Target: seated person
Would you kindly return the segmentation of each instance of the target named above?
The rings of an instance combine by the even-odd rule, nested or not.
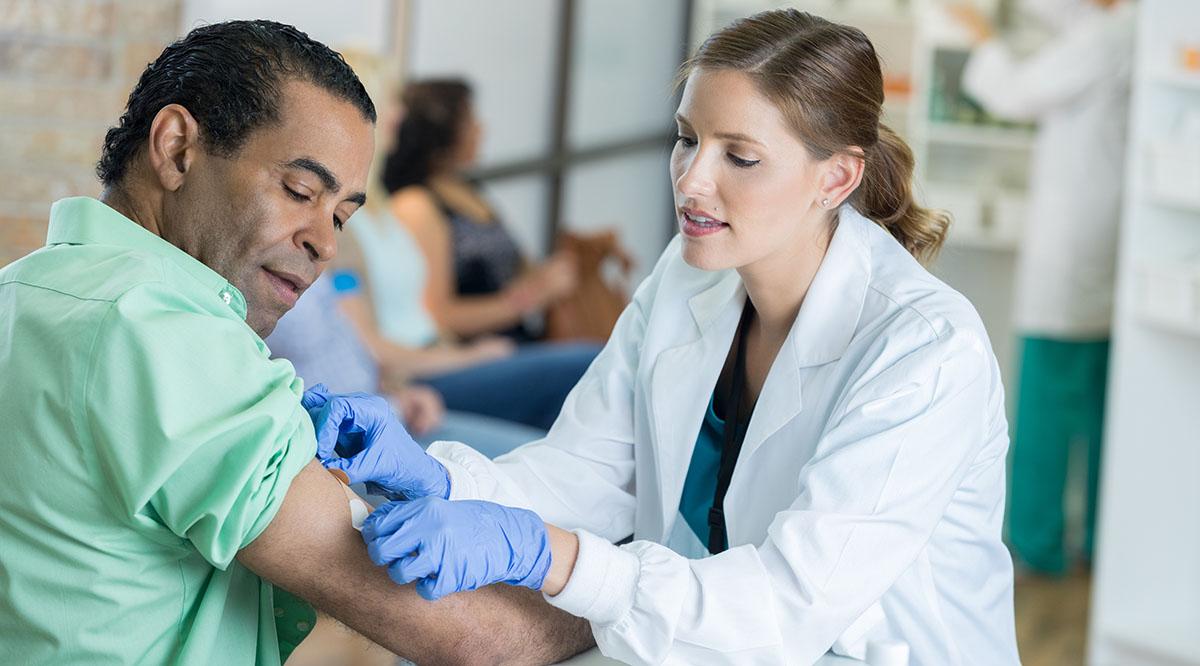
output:
[[[424,259],[403,227],[381,207],[363,207],[347,227],[352,232],[341,239],[342,255],[339,259],[339,283],[345,291],[356,292],[343,299],[340,306],[386,375],[403,375],[439,391],[449,409],[525,424],[546,431],[557,417],[566,397],[600,350],[600,345],[584,342],[514,344],[509,338],[486,336],[461,345],[441,335],[421,303]],[[427,337],[418,346],[410,343],[422,330]]]
[[[528,314],[542,312],[547,305],[575,291],[577,279],[573,257],[560,251],[539,265],[528,265],[500,219],[475,186],[466,179],[465,171],[475,163],[482,130],[473,111],[470,88],[463,80],[422,80],[406,86],[402,95],[403,119],[398,125],[388,153],[382,176],[394,216],[407,226],[425,258],[428,274],[424,283],[426,304],[442,329],[465,339],[496,332],[524,341],[538,337],[523,322]]]
[[[356,52],[351,57],[373,99],[384,100],[376,133],[377,150],[368,187],[370,198],[349,223],[349,233],[341,238],[337,264],[339,272],[351,277],[338,283],[356,285],[361,297],[349,296],[339,302],[380,367],[384,377],[401,375],[439,391],[449,409],[520,423],[545,431],[555,421],[566,397],[598,353],[600,345],[584,342],[555,343],[529,342],[518,344],[512,337],[474,332],[466,337],[438,323],[427,307],[427,291],[440,272],[428,269],[428,261],[409,229],[391,213],[381,176],[387,159],[395,168],[395,154],[390,148],[399,136],[407,136],[400,120],[403,112],[394,102],[396,95],[389,82],[396,79],[384,60]],[[412,113],[420,113],[420,104],[402,115],[411,124]],[[470,315],[488,317],[481,309]],[[564,279],[572,272],[562,271]]]
[[[423,446],[439,440],[479,443],[477,448],[493,458],[520,445],[541,438],[546,432],[512,422],[464,412],[445,412],[440,393],[426,386],[404,383],[402,378],[392,378],[391,382],[381,380],[380,367],[360,340],[351,324],[339,309],[335,279],[326,273],[311,285],[292,310],[282,317],[266,342],[274,357],[287,359],[307,385],[324,384],[331,393],[363,392],[384,394],[389,397],[406,427]],[[352,301],[362,297],[350,294],[342,299]],[[343,274],[338,281],[345,283],[353,279]]]
[[[166,49],[143,73],[118,124],[107,133],[98,169],[103,197],[61,199],[51,210],[47,246],[0,270],[0,422],[0,451],[9,462],[0,471],[0,646],[25,664],[280,664],[293,640],[278,633],[275,614],[278,588],[290,591],[388,649],[422,664],[561,660],[593,643],[587,626],[546,605],[540,596],[496,587],[430,605],[411,588],[391,585],[385,570],[371,564],[338,482],[314,460],[316,445],[311,417],[302,404],[302,384],[288,363],[270,360],[263,339],[338,251],[336,230],[363,202],[373,145],[374,104],[342,57],[292,27],[267,21],[236,21],[199,27]],[[386,428],[395,436],[404,431],[392,416]]]

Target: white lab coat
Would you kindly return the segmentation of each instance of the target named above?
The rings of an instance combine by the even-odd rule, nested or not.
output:
[[[1018,61],[1000,41],[984,43],[973,52],[964,73],[964,88],[992,114],[1005,118],[1038,122],[1032,158],[1028,215],[1018,260],[1015,325],[1023,333],[1066,339],[1094,339],[1108,337],[1112,314],[1118,222],[1120,218],[1135,15],[1131,2],[1106,11],[1080,0],[1072,22],[1048,45],[1029,58]]]
[[[725,501],[730,550],[714,556],[691,560],[662,545],[679,517],[678,504],[701,422],[735,332],[746,294],[736,271],[703,272],[683,262],[677,237],[621,317],[609,342],[570,395],[547,437],[491,461],[462,444],[438,442],[430,449],[450,470],[453,499],[482,498],[533,508],[549,523],[580,531],[580,551],[570,582],[550,603],[589,620],[602,653],[633,664],[808,664],[835,645],[859,656],[866,639],[891,638],[910,643],[913,664],[1016,664],[1011,560],[1000,538],[1004,503],[1007,432],[1000,375],[984,328],[968,301],[927,273],[887,232],[844,205],[837,230],[794,325],[763,385]],[[619,548],[610,543],[632,534],[636,540]]]

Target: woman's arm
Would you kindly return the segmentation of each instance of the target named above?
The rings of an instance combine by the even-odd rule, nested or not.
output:
[[[1010,120],[1036,120],[1047,112],[1067,104],[1106,78],[1118,76],[1129,58],[1128,45],[1121,44],[1120,34],[1107,25],[1107,17],[1091,17],[1085,24],[1067,29],[1039,51],[1027,58],[1019,58],[1000,40],[990,39],[979,45],[973,52],[964,71],[963,80],[964,89],[991,114]]]
[[[528,278],[519,279],[503,291],[493,295],[464,297],[456,294],[456,277],[448,222],[424,188],[414,186],[400,190],[391,199],[392,213],[406,226],[425,258],[427,269],[425,304],[440,327],[459,336],[467,337],[507,329],[519,323],[524,315],[542,306],[542,296],[536,284]]]
[[[441,345],[426,348],[410,347],[397,344],[384,337],[377,326],[372,308],[363,294],[350,292],[339,299],[339,309],[351,322],[359,336],[382,369],[384,375],[394,379],[428,376],[450,372],[489,360],[504,358],[513,352],[512,344],[486,341],[476,344],[459,346]]]
[[[442,594],[500,581],[542,589],[552,605],[589,620],[603,653],[628,663],[811,663],[817,660],[915,564],[967,474],[992,474],[1006,452],[990,438],[994,374],[987,344],[974,333],[950,333],[853,382],[854,388],[822,435],[815,458],[802,470],[796,486],[801,492],[791,506],[777,514],[760,546],[742,545],[706,559],[690,560],[657,543],[639,540],[622,547],[582,529],[574,540],[527,511],[481,502],[429,499],[374,536],[386,543],[391,533],[441,535],[436,554],[416,556],[417,570],[402,561],[392,571],[394,579],[405,583],[431,576]],[[518,564],[498,578],[482,575],[484,561]],[[979,584],[954,577],[955,562],[944,572],[934,572],[950,585]],[[579,491],[594,514],[604,514],[610,507]],[[994,497],[977,497],[974,503],[1003,503],[1002,473]],[[467,555],[463,543],[471,539],[481,546]],[[483,536],[477,526],[486,524],[498,534]],[[492,544],[501,551],[489,560],[484,553]],[[576,480],[575,469],[564,470],[566,481]],[[970,566],[999,566],[998,562],[976,562]],[[510,457],[529,457],[523,448]],[[411,541],[398,550],[413,552]]]

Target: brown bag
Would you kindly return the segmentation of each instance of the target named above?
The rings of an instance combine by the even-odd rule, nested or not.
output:
[[[619,316],[629,302],[627,281],[634,262],[619,243],[614,230],[591,234],[565,232],[560,235],[558,247],[573,254],[578,266],[578,287],[571,295],[551,305],[546,316],[546,338],[553,340],[584,340],[606,342]],[[606,280],[604,275],[606,263],[615,260],[622,276],[620,280]]]

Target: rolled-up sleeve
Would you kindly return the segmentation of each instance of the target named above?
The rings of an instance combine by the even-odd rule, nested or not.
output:
[[[189,543],[210,563],[224,570],[239,550],[256,538],[276,514],[295,475],[315,454],[312,425],[299,403],[303,386],[286,361],[269,361],[265,349],[243,322],[186,307],[178,293],[161,283],[139,286],[115,301],[103,319],[93,345],[80,413],[103,478],[109,485],[113,512],[150,532],[166,530]]]

